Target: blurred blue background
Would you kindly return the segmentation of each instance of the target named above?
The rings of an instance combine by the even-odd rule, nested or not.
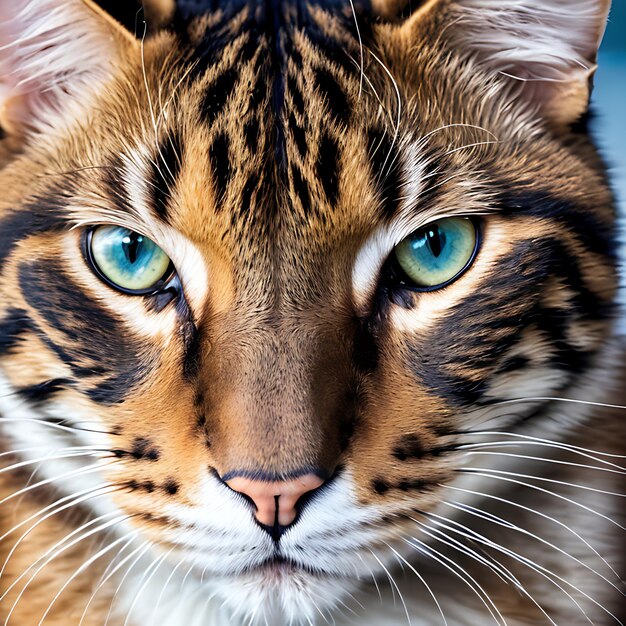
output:
[[[612,181],[620,203],[622,232],[622,263],[626,258],[626,0],[614,0],[606,34],[600,51],[599,64],[592,101],[592,105],[596,118],[592,125],[592,130],[610,169]],[[622,302],[626,304],[626,270],[622,274]],[[626,335],[626,314],[622,319],[622,330]]]
[[[626,0],[613,0],[613,5],[608,26],[599,57],[599,68],[596,78],[593,100],[593,108],[596,114],[596,120],[592,127],[613,174],[613,180],[623,206],[626,210],[626,67]]]

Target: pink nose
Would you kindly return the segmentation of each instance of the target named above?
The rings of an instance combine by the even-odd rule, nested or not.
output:
[[[225,482],[232,489],[251,498],[256,507],[256,519],[262,524],[268,526],[274,526],[276,519],[281,526],[287,526],[295,520],[297,513],[295,504],[303,495],[320,487],[325,482],[315,474],[309,473],[288,481],[268,482],[242,477],[235,477]]]

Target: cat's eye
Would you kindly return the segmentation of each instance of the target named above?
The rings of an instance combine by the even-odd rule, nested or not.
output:
[[[146,236],[123,227],[106,225],[93,228],[87,234],[86,247],[87,257],[97,274],[107,283],[119,290],[132,295],[142,295],[156,292],[163,286],[173,270],[172,262],[162,249]]]
[[[472,219],[463,217],[452,217],[431,222],[410,235],[397,245],[394,251],[395,260],[402,275],[400,279],[403,286],[419,291],[431,291],[444,287],[458,278],[469,268],[477,252],[479,240],[478,227]]]

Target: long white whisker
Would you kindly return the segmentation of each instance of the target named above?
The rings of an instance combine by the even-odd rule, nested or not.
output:
[[[480,473],[487,472],[498,475],[515,477],[541,481],[559,485],[593,492],[620,498],[626,497],[626,494],[622,494],[615,492],[609,491],[569,482],[544,477],[489,468],[481,468],[467,467],[457,470],[463,473]]]
[[[494,140],[499,141],[498,137],[492,132],[485,128],[481,126],[471,124],[463,123],[450,123],[437,128],[419,137],[418,143],[426,142],[425,141],[435,134],[444,130],[459,127],[474,129],[482,131],[492,136]]]
[[[22,578],[23,579],[32,568],[39,562],[44,559],[44,563],[36,569],[19,593],[5,619],[4,626],[7,626],[11,616],[15,610],[26,590],[42,570],[53,560],[69,549],[85,539],[92,536],[96,533],[128,519],[133,516],[125,515],[121,515],[98,526],[80,535],[87,527],[91,526],[112,515],[118,512],[103,515],[88,522],[72,532],[58,542],[14,580],[0,597],[1,602]],[[79,536],[68,543],[67,540],[78,533]]]
[[[145,577],[143,584],[140,579],[140,586],[130,607],[127,612],[127,615],[123,626],[128,626],[129,620],[130,620],[134,609],[141,595],[155,574],[174,548],[171,548],[170,550],[159,557],[155,558],[152,563],[145,571],[142,577],[142,581]]]
[[[398,84],[389,70],[379,57],[370,50],[367,50],[383,69],[390,79],[393,85],[396,94],[397,102],[397,117],[395,130],[391,145],[392,149],[395,145],[399,136],[400,130],[402,107],[402,99]],[[382,167],[383,171],[385,170],[386,164],[389,157],[392,153],[391,149],[385,160]]]
[[[603,575],[576,557],[570,554],[554,544],[531,532],[511,522],[493,514],[488,515],[492,515],[497,522],[504,526],[531,538],[574,560],[577,564],[603,580],[621,594],[626,595],[612,582]],[[476,510],[475,507],[457,502],[453,501],[447,501],[450,506],[455,505],[464,511],[466,507]],[[609,568],[611,567],[602,559]],[[499,500],[504,500],[497,498]]]
[[[111,562],[105,571],[89,599],[82,613],[78,626],[82,626],[91,604],[97,595],[99,591],[132,556],[145,545],[146,542],[142,544],[128,555],[119,563],[113,566],[114,562],[127,547],[133,542],[135,537],[131,536],[127,543],[119,550],[117,555]]]
[[[519,555],[522,560],[532,564],[534,569],[539,573],[545,572],[549,575],[549,579],[555,578],[589,600],[605,612],[623,626],[622,622],[605,607],[578,587],[569,581],[561,577],[554,572],[532,561],[526,557]],[[463,505],[456,504],[446,501],[445,504],[457,509],[476,516],[487,521],[501,525],[507,528],[516,529],[518,528],[509,522],[498,517],[490,513],[486,513],[470,505],[461,504]],[[587,614],[571,595],[561,588],[567,594],[586,617],[589,622],[592,623]]]
[[[513,448],[523,446],[542,446],[547,448],[556,449],[587,458],[601,464],[615,469],[616,473],[625,473],[626,469],[616,464],[606,460],[598,458],[590,454],[580,451],[572,449],[554,442],[542,442],[513,440],[515,441],[503,441],[487,442],[471,444],[461,444],[457,449],[462,451],[467,450],[472,451],[487,448]],[[599,470],[606,469],[590,465],[583,465],[573,464],[580,467]],[[566,464],[565,460],[559,462]],[[528,457],[532,459],[538,457]]]
[[[151,542],[147,541],[139,547],[143,547],[140,552],[128,568],[121,579],[111,599],[108,612],[103,626],[108,626],[109,619],[110,619],[114,603],[119,592],[122,588],[127,578],[132,570],[144,555],[151,546]]]
[[[481,436],[485,435],[504,436],[514,438],[545,444],[557,445],[564,449],[570,450],[574,452],[582,452],[602,457],[626,459],[626,456],[602,452],[597,450],[589,449],[561,442],[525,435],[518,433],[512,433],[500,431],[463,431],[463,435],[476,435]],[[618,466],[621,469],[626,469]]]
[[[106,554],[120,543],[124,541],[131,535],[136,535],[138,531],[131,531],[131,532],[117,539],[104,548],[100,550],[86,561],[74,572],[57,593],[49,604],[38,624],[38,626],[42,626],[43,623],[56,602],[71,583],[78,576],[92,565],[93,563]]]
[[[100,458],[107,458],[106,456],[98,457],[94,452],[93,448],[90,452],[78,451],[61,454],[54,454],[53,452],[43,457],[21,461],[5,467],[0,468],[0,474],[18,469],[35,464],[50,460],[58,460],[71,458],[88,456]]]
[[[100,471],[104,467],[112,465],[112,463],[99,463],[85,467],[72,470],[51,478],[49,478],[28,486],[11,494],[0,500],[0,505],[2,505],[13,498],[17,497],[27,492],[45,485],[47,485],[61,479],[75,476],[88,474],[94,472]]]
[[[41,524],[51,517],[63,511],[78,505],[92,498],[116,491],[116,487],[110,484],[105,484],[94,488],[90,488],[63,498],[46,507],[15,526],[1,537],[0,542],[9,534],[15,530],[53,507],[53,509],[38,520],[24,532],[14,544],[8,554],[0,570],[0,580],[12,556],[27,536]],[[58,507],[62,502],[66,502],[71,499],[71,501]]]
[[[174,576],[179,567],[184,563],[180,559],[172,569],[161,590],[154,608],[152,614],[151,623],[155,623],[155,619],[157,614],[166,590]]]
[[[447,620],[440,604],[436,596],[422,575],[398,552],[390,545],[386,542],[385,544],[394,554],[399,560],[409,567],[409,568],[416,576],[421,582],[427,590],[429,594],[432,598],[442,618],[444,625],[448,626]]]
[[[450,520],[434,513],[422,513],[426,516],[435,524],[471,540],[496,550],[533,569],[531,565],[522,560],[522,557],[511,551],[502,547],[475,531],[454,520]],[[550,622],[554,626],[558,626],[529,592],[522,586],[520,589],[534,604]],[[559,585],[547,576],[538,572],[564,592],[567,596],[571,598],[570,594]]]
[[[575,506],[583,509],[593,514],[602,518],[621,529],[626,531],[626,528],[611,518],[585,505],[560,494],[538,486],[511,478],[492,474],[472,472],[473,474],[496,480],[500,480],[506,482],[521,485],[547,494],[567,502]],[[446,485],[446,487],[451,488],[451,486]]]
[[[418,524],[424,533],[436,540],[447,545],[487,567],[499,577],[504,582],[510,582],[520,590],[522,586],[518,579],[505,567],[498,561],[492,557],[479,554],[479,553],[460,541],[448,535],[440,529],[429,526],[412,517],[408,518]]]
[[[450,486],[451,489],[477,496],[502,502],[510,506],[524,510],[541,517],[560,526],[569,532],[582,542],[587,547],[608,567],[618,580],[620,576],[616,571],[608,562],[586,539],[573,529],[563,522],[540,511],[513,501],[492,494],[488,494],[463,488]]]
[[[603,408],[620,409],[626,409],[626,406],[622,405],[581,400],[570,398],[548,397],[536,396],[538,397],[516,398],[494,402],[492,406],[499,406],[530,401],[536,401],[545,402],[554,401],[578,404]]]
[[[359,25],[355,8],[353,0],[349,0],[354,21],[356,29],[357,36],[359,44],[360,54],[360,74],[359,93],[359,97],[361,97],[363,87],[364,73],[364,58],[363,43]]]
[[[370,576],[377,591],[381,606],[383,603],[382,594],[375,575],[371,567],[368,566],[362,556],[357,552],[357,556],[360,560],[363,565],[368,571]]]
[[[496,624],[500,624],[496,615],[497,615],[505,626],[507,624],[497,607],[488,594],[481,586],[466,570],[449,558],[431,546],[430,546],[413,536],[409,539],[403,538],[404,542],[416,549],[423,554],[434,560],[457,577],[472,590],[486,608]]]
[[[469,456],[493,456],[515,458],[527,460],[538,461],[553,464],[575,467],[581,469],[589,469],[622,475],[626,475],[626,470],[620,470],[605,468],[600,468],[596,466],[583,464],[572,462],[529,455],[523,455],[514,453],[510,453],[486,451],[470,451],[465,454]]]
[[[112,433],[105,431],[83,428],[84,427],[70,426],[35,418],[12,418],[0,417],[0,425],[4,423],[33,423],[38,425],[45,426],[74,434],[77,432],[86,432],[98,434],[111,435]]]
[[[403,607],[407,620],[408,625],[412,626],[410,615],[405,601],[401,592],[396,582],[388,570],[378,556],[369,548],[369,551],[381,567],[386,574],[392,586],[397,592]]]

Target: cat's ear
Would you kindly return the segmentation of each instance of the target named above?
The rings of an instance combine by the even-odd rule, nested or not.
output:
[[[436,20],[436,13],[442,11],[444,16],[442,39],[463,54],[469,54],[490,70],[506,78],[519,94],[535,105],[540,115],[557,125],[567,125],[576,121],[588,108],[597,54],[606,26],[611,0],[429,0],[408,21]]]
[[[0,125],[5,133],[20,135],[56,125],[64,115],[70,115],[93,94],[94,90],[112,75],[124,51],[137,44],[135,38],[90,0],[0,0]]]

